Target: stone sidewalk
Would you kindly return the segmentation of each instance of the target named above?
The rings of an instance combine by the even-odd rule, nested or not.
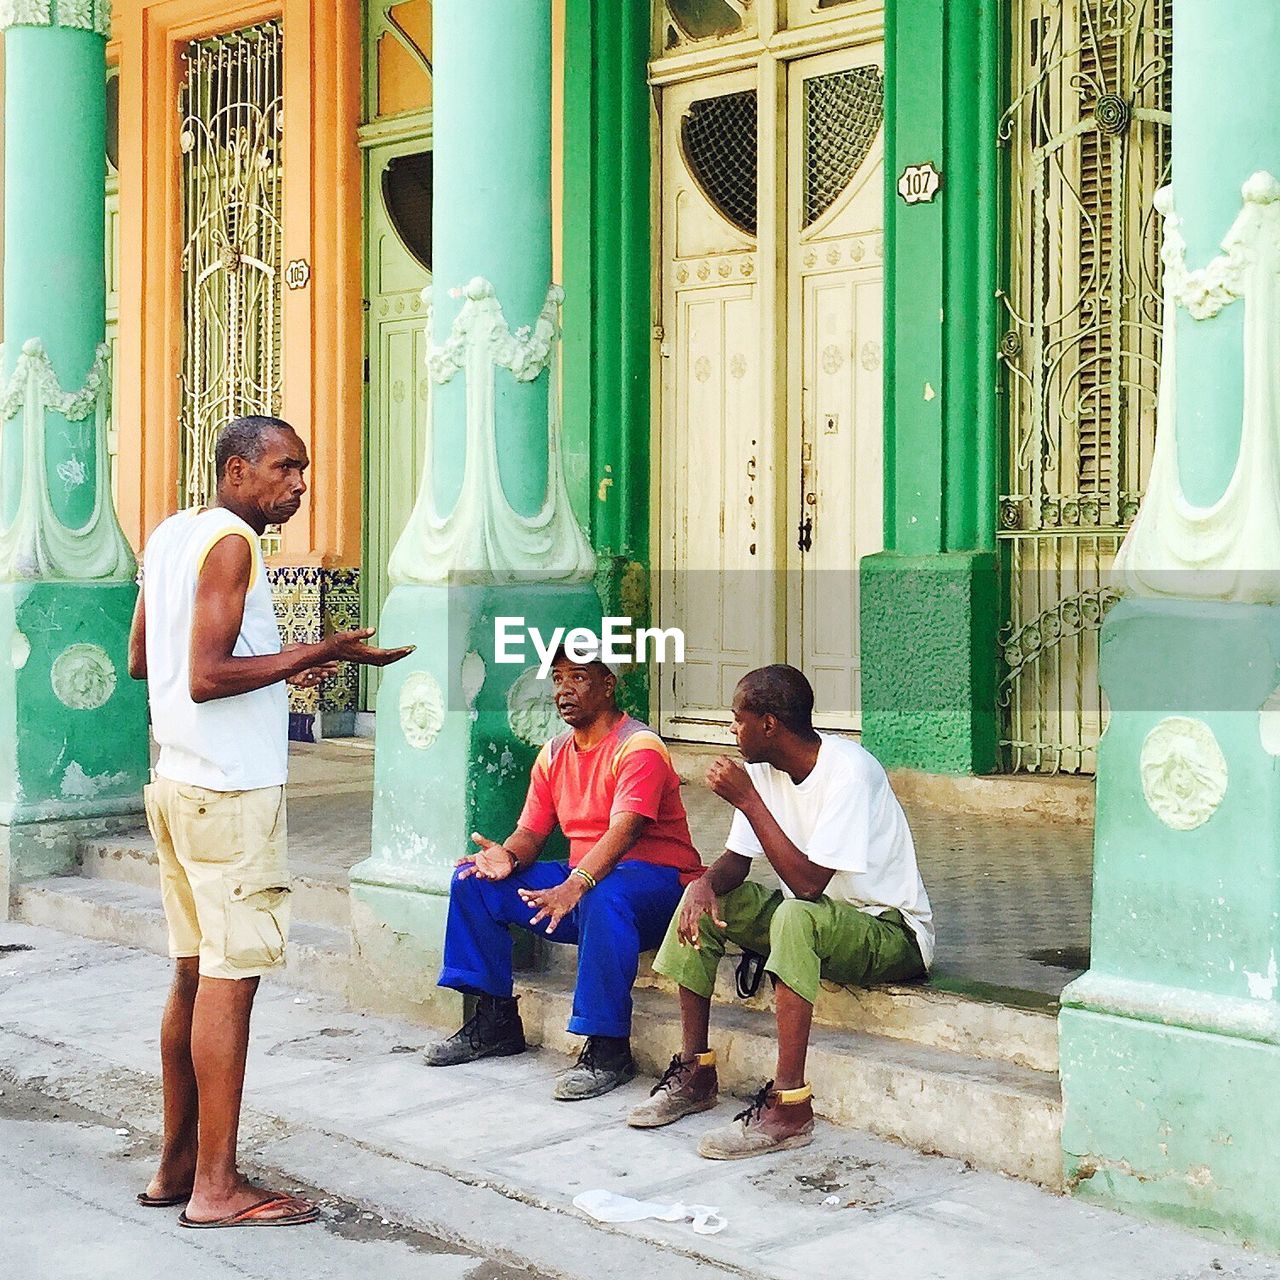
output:
[[[420,1065],[423,1029],[350,1012],[340,1002],[267,984],[259,1001],[248,1081],[243,1149],[255,1164],[359,1205],[387,1220],[503,1262],[569,1278],[663,1274],[665,1280],[741,1276],[807,1280],[814,1275],[855,1273],[862,1280],[993,1280],[1088,1275],[1093,1280],[1280,1279],[1280,1262],[1204,1236],[1090,1208],[951,1160],[922,1156],[865,1135],[824,1126],[812,1148],[762,1160],[722,1165],[701,1161],[693,1151],[699,1132],[730,1117],[733,1103],[659,1133],[631,1131],[621,1122],[625,1110],[646,1093],[643,1081],[605,1098],[568,1106],[550,1100],[551,1077],[566,1061],[546,1051],[443,1072]],[[170,972],[166,961],[137,951],[13,924],[0,926],[0,1077],[148,1133],[159,1116],[158,1018]],[[596,1224],[571,1206],[576,1193],[598,1187],[643,1199],[715,1205],[729,1222],[719,1236],[696,1236],[688,1226],[647,1222],[619,1228]],[[121,1185],[117,1193],[128,1201],[137,1187]]]

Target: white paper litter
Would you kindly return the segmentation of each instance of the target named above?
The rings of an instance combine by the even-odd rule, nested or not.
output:
[[[599,1221],[611,1223],[626,1223],[649,1219],[671,1222],[691,1221],[693,1232],[703,1235],[713,1235],[723,1230],[727,1223],[716,1208],[702,1205],[667,1204],[638,1200],[601,1189],[581,1193],[572,1200],[575,1206]]]

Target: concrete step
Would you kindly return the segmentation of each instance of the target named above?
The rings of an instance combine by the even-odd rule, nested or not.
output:
[[[88,938],[130,946],[163,955],[167,954],[168,934],[157,885],[144,886],[111,879],[64,876],[31,881],[18,888],[14,918]],[[279,979],[286,985],[346,997],[350,959],[350,937],[348,929],[297,921],[291,927],[288,962]]]
[[[149,833],[144,829],[115,836],[84,841],[80,847],[82,875],[86,878],[109,881],[156,889],[159,884],[156,849]],[[323,925],[345,930],[349,927],[350,915],[347,883],[311,874],[303,867],[293,869],[291,876],[293,917],[296,922]]]
[[[821,1113],[835,1123],[865,1129],[924,1151],[956,1156],[978,1166],[1057,1188],[1061,1185],[1060,1153],[1061,1101],[1056,1074],[865,1030],[822,1024],[815,1026],[808,1067]],[[165,954],[167,933],[157,888],[112,879],[69,876],[32,881],[18,889],[16,918],[69,933]],[[722,1086],[729,1093],[748,1093],[773,1073],[776,1040],[773,1019],[764,1009],[723,1000],[715,1011],[713,1041],[719,1054]],[[347,997],[350,939],[345,930],[302,922],[291,931],[289,966],[280,975],[285,985]],[[523,1016],[530,1039],[562,1052],[575,1053],[581,1042],[564,1031],[571,1012],[573,979],[570,973],[520,974]],[[678,1004],[668,993],[650,984],[636,989],[633,1044],[640,1067],[653,1076],[659,1074],[681,1043]],[[915,992],[898,989],[859,995],[902,1003],[908,1015],[879,1027],[924,1026]],[[936,1025],[945,1027],[948,1004],[943,994],[936,1010]]]
[[[819,1113],[836,1123],[864,1129],[926,1152],[961,1158],[976,1166],[1061,1190],[1061,1095],[1056,1075],[857,1031],[815,1026],[809,1053],[808,1072]],[[714,1010],[712,1033],[722,1090],[744,1095],[759,1087],[774,1072],[776,1043],[772,1020],[757,1010],[726,1006]],[[572,1005],[572,985],[563,976],[544,974],[525,977],[518,985],[528,1038],[562,1052],[573,1052],[581,1042],[564,1031]],[[641,1070],[657,1076],[680,1046],[679,1008],[664,992],[642,988],[636,991],[632,1043]]]
[[[901,769],[890,770],[890,779],[895,793],[906,807],[925,806],[957,814],[1012,819],[1048,820],[1092,826],[1094,814],[1094,781],[1093,777],[1030,775],[953,776]],[[736,755],[735,747],[690,743],[669,743],[673,765],[684,783],[700,785],[708,766],[717,755]]]
[[[1057,1007],[1047,1000],[1033,1009],[943,988],[931,982],[858,988],[824,982],[814,1012],[815,1023],[837,1029],[868,1033],[925,1047],[1054,1074],[1059,1066]],[[755,997],[745,1000],[736,995],[735,972],[738,954],[727,954],[718,974],[715,1000],[718,1007],[741,1008],[772,1015],[774,992],[766,975]],[[542,944],[535,969],[570,985],[576,973],[576,948]],[[675,985],[652,969],[653,952],[643,954],[636,985],[675,995]]]

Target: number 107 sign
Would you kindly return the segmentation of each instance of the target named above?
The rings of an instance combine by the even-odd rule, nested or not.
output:
[[[904,171],[898,182],[898,192],[907,205],[932,202],[941,186],[942,176],[932,163],[908,166]]]

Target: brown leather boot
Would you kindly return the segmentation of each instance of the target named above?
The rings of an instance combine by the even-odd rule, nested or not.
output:
[[[812,1141],[814,1125],[811,1086],[791,1090],[775,1090],[771,1080],[755,1097],[745,1110],[737,1114],[731,1124],[709,1131],[699,1142],[698,1153],[705,1158],[726,1160],[743,1158],[806,1145]]]
[[[718,1097],[718,1086],[714,1051],[709,1051],[686,1060],[677,1053],[651,1092],[651,1099],[633,1109],[627,1117],[627,1122],[631,1127],[654,1128],[670,1124],[688,1115],[708,1110],[716,1104]]]

